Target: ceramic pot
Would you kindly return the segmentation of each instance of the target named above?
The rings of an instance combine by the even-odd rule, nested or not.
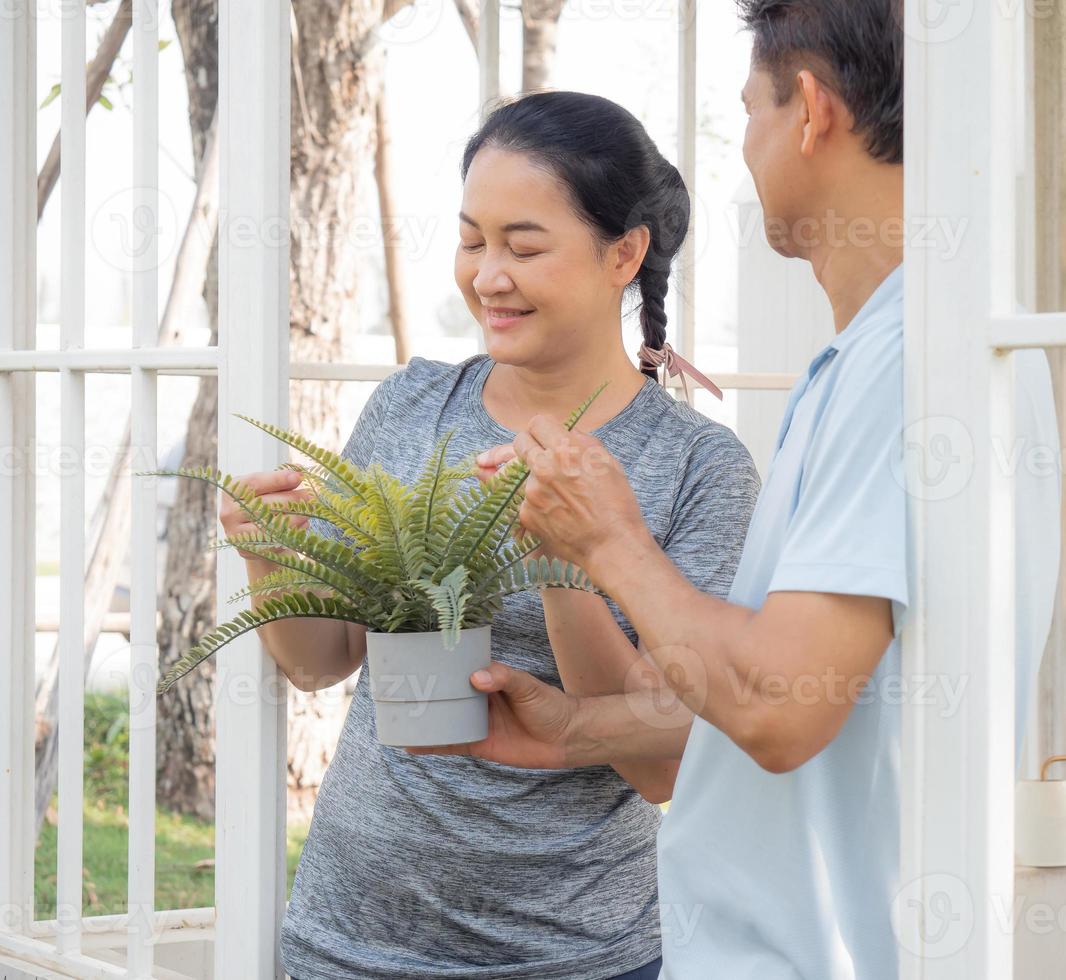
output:
[[[490,626],[461,630],[458,645],[452,651],[445,648],[442,632],[420,633],[367,632],[367,662],[371,694],[375,704],[378,741],[385,745],[405,747],[468,743],[484,739],[488,733],[488,698],[470,685],[469,678],[474,671],[490,666]]]

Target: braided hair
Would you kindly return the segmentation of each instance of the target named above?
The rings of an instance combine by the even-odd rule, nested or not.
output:
[[[477,151],[487,146],[528,154],[557,178],[567,190],[577,215],[592,229],[601,250],[641,224],[649,229],[650,241],[644,261],[629,287],[641,293],[640,322],[645,345],[651,350],[661,350],[665,344],[668,319],[665,306],[671,265],[687,235],[690,216],[690,196],[678,170],[664,158],[638,119],[620,105],[599,96],[567,91],[535,92],[501,103],[466,144],[461,170],[464,182]],[[642,362],[641,371],[656,378],[656,367]]]

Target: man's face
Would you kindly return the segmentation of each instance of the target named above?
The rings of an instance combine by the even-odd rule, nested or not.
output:
[[[800,152],[803,136],[804,104],[798,88],[784,105],[778,105],[773,78],[770,73],[753,62],[748,79],[741,93],[749,118],[743,148],[744,159],[752,175],[763,210],[768,241],[775,250],[789,258],[798,254],[793,232],[800,221],[813,213],[814,189],[810,184],[810,161],[804,159]]]

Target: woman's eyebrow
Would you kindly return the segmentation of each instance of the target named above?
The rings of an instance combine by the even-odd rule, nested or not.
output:
[[[533,221],[526,220],[510,223],[504,226],[501,230],[506,233],[523,231],[542,232],[547,233],[548,229]],[[480,225],[467,215],[460,210],[459,215],[460,220],[469,224],[476,229],[480,230]]]

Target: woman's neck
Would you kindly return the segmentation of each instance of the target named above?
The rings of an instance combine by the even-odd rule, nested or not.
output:
[[[595,358],[577,358],[547,366],[520,366],[495,363],[481,393],[486,411],[499,423],[511,431],[522,431],[534,415],[543,414],[563,421],[605,381],[610,382],[590,408],[578,426],[582,431],[590,431],[604,424],[624,409],[638,393],[646,378],[620,349],[615,356]]]

